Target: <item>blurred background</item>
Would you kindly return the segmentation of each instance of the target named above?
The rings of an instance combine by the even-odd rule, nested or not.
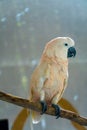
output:
[[[22,0],[0,0],[0,90],[9,93],[25,98],[28,98],[29,94],[29,83],[30,77],[36,65],[37,65],[45,45],[48,41],[56,37],[61,36],[68,36],[75,40],[77,52],[77,55],[75,59],[70,59],[69,64],[69,80],[68,87],[63,96],[66,99],[77,109],[80,115],[87,116],[87,101],[86,97],[87,95],[87,0],[69,0],[65,1],[61,0]],[[55,120],[55,117],[45,116],[46,118],[42,120],[42,121],[38,126],[34,126],[36,130],[54,130],[76,130],[76,128],[71,125],[70,121],[65,119],[61,119]],[[14,121],[18,114],[22,109],[22,108],[12,104],[6,102],[0,101],[0,119],[8,118],[9,122],[9,130],[11,130]],[[29,120],[28,118],[25,124],[23,130],[30,130]]]

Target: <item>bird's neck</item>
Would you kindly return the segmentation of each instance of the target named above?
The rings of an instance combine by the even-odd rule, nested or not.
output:
[[[68,67],[68,59],[64,59],[56,57],[57,56],[51,57],[46,56],[48,55],[42,55],[42,56],[41,60],[46,61],[49,63],[54,63],[58,65],[62,65]]]

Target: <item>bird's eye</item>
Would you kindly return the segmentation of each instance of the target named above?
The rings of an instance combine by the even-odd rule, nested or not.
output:
[[[64,43],[65,46],[68,46],[68,43]]]

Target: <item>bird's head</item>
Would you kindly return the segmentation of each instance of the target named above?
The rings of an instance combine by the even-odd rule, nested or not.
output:
[[[55,56],[64,60],[66,60],[66,59],[71,57],[75,57],[76,53],[76,50],[74,46],[75,44],[73,40],[71,38],[67,37],[58,37],[54,39],[47,43],[47,44],[45,48],[44,53],[49,57],[54,57]]]

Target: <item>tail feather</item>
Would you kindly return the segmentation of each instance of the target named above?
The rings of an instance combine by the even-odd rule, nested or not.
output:
[[[39,113],[41,112],[31,111],[31,115],[33,124],[36,124],[40,122],[42,115]]]

